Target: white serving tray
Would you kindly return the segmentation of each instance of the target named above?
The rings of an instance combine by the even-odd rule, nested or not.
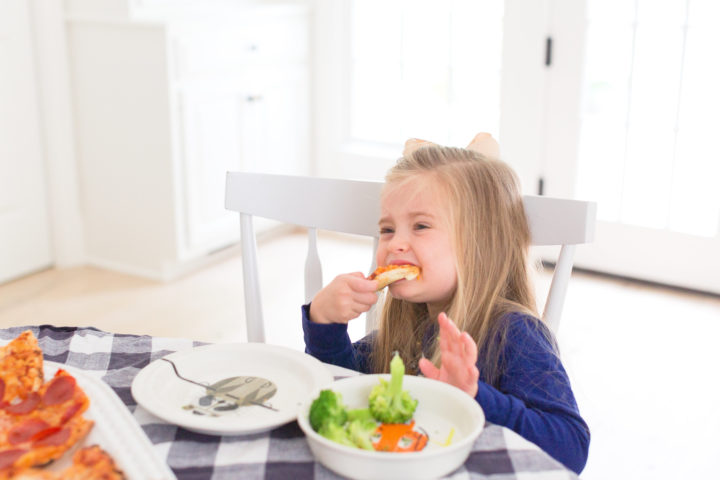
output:
[[[47,468],[48,471],[60,472],[72,464],[72,455],[80,448],[97,444],[112,456],[116,464],[124,473],[128,480],[176,480],[175,476],[165,461],[157,454],[153,445],[129,410],[111,388],[104,382],[79,369],[58,363],[44,361],[44,373],[46,382],[52,379],[58,369],[63,369],[73,376],[91,401],[88,410],[83,414],[86,418],[94,421],[94,425],[87,437]]]

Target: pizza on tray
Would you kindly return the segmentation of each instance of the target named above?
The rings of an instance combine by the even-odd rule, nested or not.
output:
[[[60,368],[47,383],[43,376],[43,356],[37,340],[29,329],[22,333],[7,345],[0,348],[0,479],[123,479],[123,474],[116,467],[111,457],[98,446],[83,448],[75,453],[72,465],[59,474],[41,469],[60,457],[84,439],[93,427],[93,421],[82,416],[89,406],[89,399],[72,375]]]
[[[125,478],[123,474],[116,466],[113,459],[103,450],[96,445],[79,449],[73,456],[73,461],[72,465],[60,472],[55,473],[35,468],[24,469],[13,476],[13,480],[122,480]]]

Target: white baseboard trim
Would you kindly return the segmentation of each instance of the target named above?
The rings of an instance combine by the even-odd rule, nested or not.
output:
[[[205,255],[176,263],[159,269],[146,268],[93,256],[87,258],[86,264],[95,267],[144,278],[160,282],[167,282],[175,280],[205,267],[241,254],[240,242],[237,242],[209,252]],[[256,235],[258,243],[266,242],[283,235],[289,234],[298,231],[295,225],[279,224],[263,230]]]

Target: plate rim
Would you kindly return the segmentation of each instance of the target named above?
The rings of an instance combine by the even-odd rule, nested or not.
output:
[[[146,396],[147,386],[143,384],[161,366],[167,364],[160,359],[181,360],[193,355],[205,354],[214,350],[226,351],[253,350],[260,351],[266,354],[275,355],[282,354],[291,356],[305,363],[308,370],[313,376],[322,379],[308,389],[310,394],[317,388],[334,381],[334,377],[325,364],[308,354],[297,350],[282,346],[252,342],[244,343],[236,342],[209,344],[180,350],[157,358],[140,370],[135,376],[131,385],[131,393],[140,408],[163,421],[191,431],[209,435],[249,435],[268,431],[293,421],[297,419],[297,408],[287,409],[284,415],[271,422],[266,422],[260,426],[245,427],[237,422],[228,422],[217,424],[208,424],[202,416],[191,417],[173,414],[170,409],[163,409],[156,404],[155,400]]]

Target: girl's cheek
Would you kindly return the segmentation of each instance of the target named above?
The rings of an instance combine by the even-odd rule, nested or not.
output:
[[[379,244],[378,247],[375,260],[377,265],[380,266],[380,265],[384,265],[384,259],[386,255],[386,249],[383,244]]]

